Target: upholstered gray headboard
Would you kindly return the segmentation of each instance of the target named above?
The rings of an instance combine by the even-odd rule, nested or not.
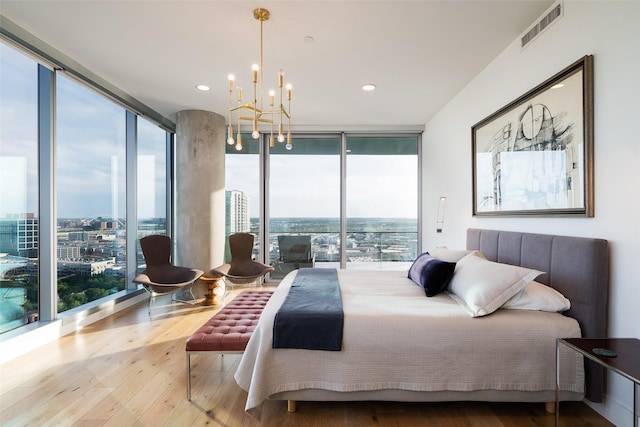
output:
[[[530,233],[477,229],[468,229],[466,247],[470,250],[480,250],[488,260],[536,269],[547,273],[540,276],[535,280],[555,288],[571,301],[571,309],[565,313],[579,322],[583,337],[593,338],[606,336],[607,304],[609,279],[609,260],[608,241],[601,239],[550,235]],[[592,362],[586,361],[585,367],[587,391],[585,397],[594,402],[601,402],[603,397],[604,377],[604,370]]]

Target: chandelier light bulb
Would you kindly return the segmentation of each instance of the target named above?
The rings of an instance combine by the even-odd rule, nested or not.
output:
[[[251,135],[253,139],[257,140],[259,137],[258,123],[256,118],[255,117],[253,123],[253,128],[252,133]]]
[[[283,134],[279,134],[277,137],[278,142],[282,143],[283,141],[284,143],[285,138]]]
[[[281,68],[278,73],[278,87],[281,88],[283,87],[284,76],[284,72]]]
[[[237,142],[235,147],[237,151],[241,151],[243,147],[242,144],[242,137],[239,129],[238,128],[237,138],[236,136]]]
[[[231,145],[235,144],[235,141],[233,137],[233,130],[232,126],[229,126],[228,129],[228,133],[227,144]]]
[[[291,150],[292,148],[292,144],[288,143],[285,146],[286,150]]]

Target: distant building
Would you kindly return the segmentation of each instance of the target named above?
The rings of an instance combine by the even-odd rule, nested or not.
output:
[[[38,249],[38,220],[33,213],[8,215],[4,218],[0,219],[0,253],[6,253],[17,256],[29,258],[37,257]]]
[[[57,260],[63,260],[80,259],[80,247],[76,246],[57,246]]]
[[[249,198],[248,195],[241,191],[235,190],[231,190],[225,192],[226,202],[226,233],[227,235],[240,232],[250,232]]]
[[[69,275],[78,275],[84,277],[89,277],[100,274],[104,274],[109,268],[115,267],[115,258],[106,259],[93,261],[57,261],[57,269],[59,277]]]
[[[126,271],[125,268],[121,266],[114,266],[116,265],[109,267],[105,270],[104,274],[108,277],[121,278],[125,278],[126,274],[125,275]]]
[[[68,240],[71,241],[87,241],[88,239],[88,234],[85,232],[69,232],[68,235]]]

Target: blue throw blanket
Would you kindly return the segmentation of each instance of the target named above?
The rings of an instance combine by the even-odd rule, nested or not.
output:
[[[336,269],[323,269],[303,268],[298,271],[286,298],[275,317],[273,329],[273,348],[288,348],[341,351],[344,319],[340,289]]]

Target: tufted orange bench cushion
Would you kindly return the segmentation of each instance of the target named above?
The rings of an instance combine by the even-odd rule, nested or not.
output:
[[[198,351],[243,352],[257,324],[264,307],[273,293],[272,291],[244,291],[237,296],[186,340],[186,352]]]

